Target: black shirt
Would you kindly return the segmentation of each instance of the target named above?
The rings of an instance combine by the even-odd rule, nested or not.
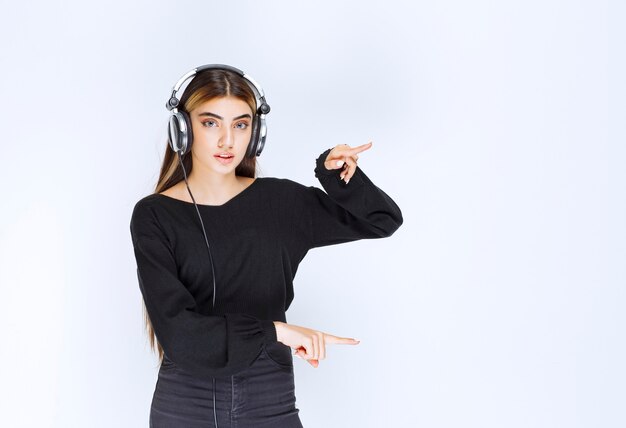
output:
[[[286,312],[294,298],[293,281],[299,264],[311,248],[337,244],[351,241],[391,236],[403,222],[402,214],[397,204],[371,181],[359,166],[347,185],[339,176],[343,168],[328,171],[323,164],[331,149],[327,149],[318,157],[314,171],[326,193],[317,187],[304,185],[285,178],[258,177],[245,189],[222,205],[198,205],[207,235],[215,269],[216,297],[213,309],[213,277],[208,251],[194,204],[156,193],[144,197],[136,203],[131,217],[130,228],[136,261],[139,285],[153,328],[166,356],[181,369],[200,377],[222,376],[234,374],[252,363],[263,347],[277,360],[288,364],[292,361],[291,348],[277,341],[274,320],[286,322]]]

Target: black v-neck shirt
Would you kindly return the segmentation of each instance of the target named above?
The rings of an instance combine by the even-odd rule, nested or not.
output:
[[[139,285],[153,328],[166,356],[182,370],[200,377],[232,375],[252,364],[264,345],[275,361],[288,366],[293,364],[291,348],[277,341],[274,321],[286,322],[286,312],[294,297],[293,282],[298,266],[309,249],[363,239],[390,237],[403,223],[402,212],[395,202],[369,179],[359,166],[347,185],[339,176],[343,169],[327,170],[324,165],[330,147],[317,158],[314,172],[326,192],[314,186],[306,186],[286,178],[258,177],[246,188],[222,205],[198,205],[212,254],[216,286],[215,308],[213,308],[213,272],[199,218],[194,204],[156,193],[144,197],[136,203],[131,217],[130,228],[136,261]]]

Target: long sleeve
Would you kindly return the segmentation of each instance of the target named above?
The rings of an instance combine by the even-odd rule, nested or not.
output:
[[[198,376],[213,376],[230,375],[250,364],[265,344],[276,342],[276,331],[272,320],[261,320],[246,314],[226,314],[222,316],[209,316],[199,313],[195,299],[178,277],[174,254],[167,236],[159,222],[152,206],[138,203],[133,211],[130,227],[136,260],[139,285],[149,317],[158,340],[167,356],[182,369]]]
[[[309,239],[309,248],[313,248],[362,239],[382,238],[391,236],[403,223],[402,212],[396,203],[384,192],[374,184],[358,166],[351,180],[346,184],[340,177],[341,169],[329,170],[324,166],[324,162],[331,150],[330,147],[317,158],[314,172],[326,192],[313,186],[306,187],[306,209],[302,212],[307,221],[307,228]]]

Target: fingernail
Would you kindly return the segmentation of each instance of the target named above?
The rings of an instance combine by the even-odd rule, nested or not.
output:
[[[350,180],[349,178],[347,181],[346,179],[346,183],[347,185]]]
[[[342,160],[338,160],[336,163],[336,165],[340,167],[342,166],[344,162]]]

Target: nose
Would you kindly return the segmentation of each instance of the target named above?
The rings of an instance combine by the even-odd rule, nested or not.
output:
[[[218,144],[221,148],[225,143],[229,146],[227,147],[232,147],[233,145],[234,139],[233,130],[228,127],[224,127],[222,132],[221,132]]]

